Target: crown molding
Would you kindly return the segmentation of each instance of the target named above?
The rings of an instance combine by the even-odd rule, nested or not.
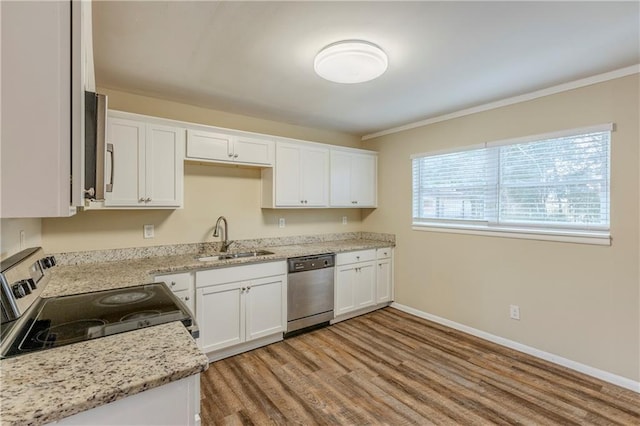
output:
[[[439,116],[380,131],[362,136],[361,140],[365,141],[379,137],[404,131],[473,114],[494,109],[519,103],[555,94],[591,85],[623,77],[634,74],[640,73],[640,64],[636,64],[628,67],[558,85],[525,94],[503,99]]]

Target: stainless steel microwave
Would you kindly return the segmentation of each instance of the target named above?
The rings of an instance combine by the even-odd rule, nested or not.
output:
[[[85,186],[84,190],[85,198],[99,200],[103,200],[105,191],[109,191],[109,185],[105,185],[105,159],[109,148],[106,143],[107,98],[106,95],[85,91]]]

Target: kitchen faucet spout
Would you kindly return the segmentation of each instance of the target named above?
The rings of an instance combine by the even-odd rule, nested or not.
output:
[[[217,220],[214,230],[213,237],[218,237],[219,235],[220,223],[223,222],[224,226],[223,233],[224,231],[224,235],[221,241],[221,245],[220,252],[227,252],[229,246],[235,241],[228,241],[228,225],[227,220],[224,216],[220,216]]]

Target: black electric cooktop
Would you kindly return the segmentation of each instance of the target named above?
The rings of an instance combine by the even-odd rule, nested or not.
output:
[[[41,299],[14,325],[15,329],[11,334],[9,342],[3,342],[2,358],[48,349],[146,327],[180,320],[188,329],[194,325],[190,312],[182,302],[162,282],[143,285],[95,292]]]

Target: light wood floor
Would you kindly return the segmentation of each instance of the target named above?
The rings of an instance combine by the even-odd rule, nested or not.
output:
[[[365,425],[370,424],[406,425],[411,424],[485,425],[489,424],[570,425],[609,424],[640,425],[640,395],[601,381],[390,308],[381,310],[243,354],[213,363],[201,377],[201,401],[202,425],[237,424]]]

